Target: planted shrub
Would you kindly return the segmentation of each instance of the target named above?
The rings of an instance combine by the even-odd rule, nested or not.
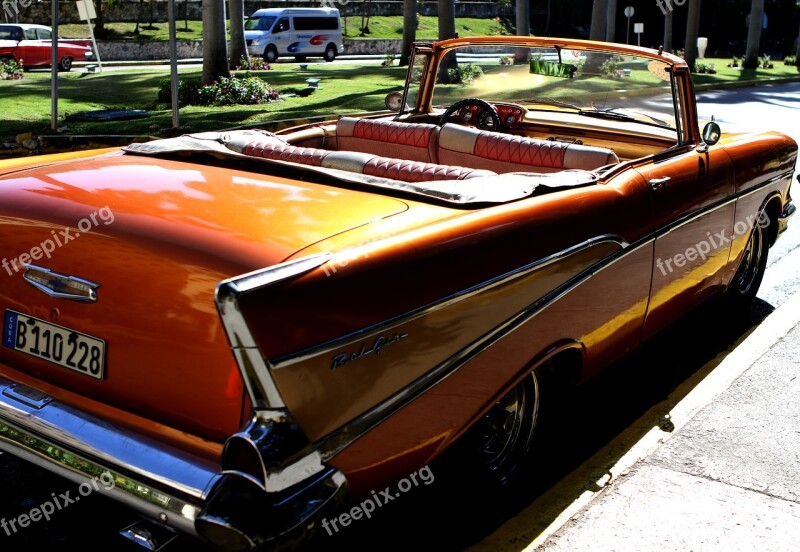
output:
[[[23,71],[22,64],[13,59],[0,59],[0,80],[17,80],[23,78]]]
[[[223,78],[209,85],[202,85],[198,79],[189,79],[179,80],[178,87],[178,94],[179,102],[183,105],[214,106],[235,105],[249,105],[273,102],[280,100],[280,95],[277,90],[272,89],[269,84],[258,77],[246,74],[240,77]],[[171,87],[169,79],[161,82],[158,94],[158,101],[164,103],[171,102]]]

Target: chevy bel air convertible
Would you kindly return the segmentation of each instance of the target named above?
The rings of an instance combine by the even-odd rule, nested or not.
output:
[[[695,306],[715,296],[726,313],[747,309],[761,282],[769,252],[795,209],[789,198],[798,145],[782,133],[735,134],[698,120],[691,74],[684,60],[662,51],[584,41],[518,37],[484,37],[415,44],[405,87],[388,95],[385,112],[313,123],[280,131],[236,130],[188,135],[118,148],[11,160],[1,164],[3,344],[0,350],[0,448],[80,483],[99,477],[115,483],[109,495],[137,510],[147,522],[227,550],[269,549],[301,541],[378,490],[422,468],[448,450],[459,450],[479,481],[501,488],[513,485],[537,450],[538,422],[554,401],[555,390],[584,383],[609,364],[631,353]],[[149,533],[132,526],[126,536],[145,542]]]

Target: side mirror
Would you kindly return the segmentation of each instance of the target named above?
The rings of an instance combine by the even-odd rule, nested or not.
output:
[[[716,122],[712,121],[705,125],[702,132],[702,136],[705,143],[710,146],[716,144],[719,140],[721,136],[721,130],[719,125]]]
[[[399,112],[401,108],[402,104],[403,96],[401,92],[396,91],[388,93],[385,99],[385,105],[388,110],[395,112]]]

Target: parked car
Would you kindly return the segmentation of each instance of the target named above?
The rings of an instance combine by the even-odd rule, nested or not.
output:
[[[12,59],[22,64],[25,69],[37,67],[50,66],[52,61],[52,31],[50,27],[33,24],[0,24],[0,59]],[[69,41],[59,37],[58,46],[58,71],[70,71],[74,61],[88,61],[94,58],[92,50],[88,45],[88,41]]]
[[[111,149],[22,158],[1,162],[3,346],[0,350],[0,448],[80,482],[100,477],[115,484],[108,494],[137,509],[150,524],[200,538],[224,550],[276,547],[349,523],[380,491],[422,470],[445,451],[457,451],[472,473],[466,485],[514,486],[537,450],[540,419],[557,404],[556,390],[583,384],[613,362],[628,355],[699,304],[716,297],[729,316],[739,316],[757,294],[770,250],[795,210],[790,195],[798,145],[783,133],[725,133],[716,122],[699,125],[690,70],[682,59],[662,51],[589,41],[519,37],[478,37],[414,44],[405,88],[386,96],[387,112],[301,125],[275,133],[253,130],[201,133]],[[133,526],[125,534],[140,541],[155,533]]]
[[[245,20],[245,37],[249,55],[262,56],[269,64],[275,61],[281,56],[292,55],[299,61],[304,61],[310,56],[321,56],[328,62],[332,61],[344,50],[340,13],[338,9],[332,8],[269,8],[258,10]]]

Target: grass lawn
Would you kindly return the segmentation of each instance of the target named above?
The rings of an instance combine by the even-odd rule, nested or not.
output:
[[[165,71],[108,71],[92,74],[75,71],[59,75],[59,125],[65,134],[133,134],[153,136],[166,136],[170,134],[222,129],[287,119],[360,113],[385,110],[384,99],[388,92],[402,90],[406,68],[371,65],[345,65],[320,63],[308,63],[308,69],[302,72],[297,64],[277,63],[268,71],[253,72],[279,91],[304,89],[308,78],[320,78],[320,88],[308,97],[285,97],[279,102],[265,104],[217,107],[182,106],[180,113],[181,129],[173,130],[170,106],[156,103],[159,87],[169,76]],[[3,116],[0,120],[0,142],[13,142],[16,135],[30,132],[35,135],[50,134],[50,72],[45,70],[27,72],[22,80],[0,81],[0,103],[3,107]],[[728,59],[706,59],[704,63],[714,63],[717,74],[694,74],[695,84],[722,82],[727,83],[774,77],[798,76],[798,68],[777,62],[772,69],[745,70],[727,67]],[[65,122],[65,115],[101,109],[142,109],[150,112],[147,118],[124,121]],[[181,78],[199,79],[200,70],[180,69]],[[470,87],[452,86],[454,99],[469,93]],[[488,73],[498,72],[500,67],[487,68]],[[591,82],[587,81],[583,88],[589,93]]]
[[[753,69],[731,68],[726,66],[732,61],[729,59],[711,58],[707,58],[699,61],[706,64],[713,64],[717,74],[697,73],[693,73],[693,80],[695,84],[705,84],[712,83],[746,81],[769,78],[797,76],[800,74],[797,67],[784,65],[782,61],[774,61],[772,69]]]
[[[369,21],[369,34],[361,34],[362,19],[360,16],[351,16],[343,18],[342,24],[345,36],[351,38],[402,39],[403,16],[391,16],[371,17]],[[499,23],[492,19],[456,18],[456,30],[460,36],[476,36],[508,34],[503,32],[503,27]],[[438,17],[424,17],[420,16],[416,34],[417,39],[427,39],[434,40],[438,38]]]
[[[151,26],[145,21],[139,24],[139,34],[134,34],[136,23],[120,22],[104,23],[108,34],[106,38],[112,40],[168,41],[169,37],[169,28],[167,22],[158,22]],[[178,40],[202,40],[202,22],[178,20],[176,24],[176,34]],[[85,39],[90,37],[90,32],[86,23],[78,24],[59,24],[59,35],[64,38],[80,38]]]
[[[362,20],[360,16],[343,17],[342,24],[345,38],[402,39],[403,16],[376,16],[369,18],[369,34],[361,34]],[[135,23],[122,22],[105,24],[108,34],[107,39],[116,40],[165,41],[169,39],[169,28],[167,22],[156,22],[151,26],[145,21],[139,24],[139,33],[134,35]],[[460,36],[497,35],[502,34],[502,26],[492,19],[458,18],[456,22],[456,29]],[[202,40],[202,21],[186,21],[178,19],[176,23],[177,39],[182,40]],[[438,35],[438,19],[434,17],[420,17],[416,35],[416,39],[436,39]],[[65,38],[89,38],[89,30],[86,24],[59,24],[59,34]]]
[[[181,132],[213,130],[283,119],[384,110],[384,98],[388,92],[402,89],[407,68],[354,65],[335,65],[321,63],[308,65],[308,70],[302,72],[295,64],[275,64],[275,69],[251,73],[261,77],[277,90],[305,88],[308,78],[320,78],[320,89],[306,97],[290,97],[278,102],[256,105],[213,107],[182,107],[180,111]],[[159,136],[170,134],[172,125],[170,105],[156,105],[159,85],[169,78],[166,72],[109,71],[95,74],[73,72],[62,74],[59,80],[59,125],[67,124],[67,134],[137,134]],[[3,116],[0,120],[0,141],[12,141],[17,134],[28,132],[39,134],[50,134],[50,73],[46,71],[30,71],[21,80],[0,81],[0,103],[3,107]],[[62,122],[65,115],[100,109],[144,109],[150,112],[148,118],[113,122]],[[199,79],[200,70],[181,70],[180,77]]]

